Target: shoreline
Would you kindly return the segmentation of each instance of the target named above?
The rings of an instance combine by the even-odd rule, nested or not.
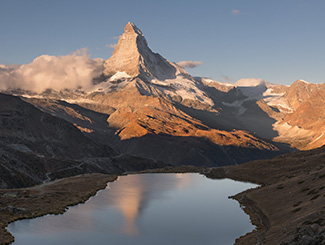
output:
[[[235,239],[235,244],[263,244],[264,239],[263,235],[270,227],[270,223],[268,218],[266,214],[258,206],[255,202],[247,197],[247,193],[253,192],[257,189],[263,188],[266,184],[265,182],[257,180],[253,180],[249,178],[245,178],[233,175],[228,171],[228,167],[221,167],[213,168],[190,166],[177,166],[173,167],[167,167],[159,169],[150,170],[146,170],[138,172],[133,172],[129,174],[161,173],[196,173],[201,174],[208,178],[213,179],[223,179],[227,178],[236,181],[247,182],[259,185],[261,186],[255,188],[246,190],[229,197],[237,201],[243,209],[243,211],[249,216],[251,223],[257,228]]]
[[[86,202],[91,197],[96,195],[98,191],[106,188],[108,182],[112,182],[117,179],[117,175],[91,174],[70,177],[39,185],[28,188],[12,189],[1,189],[0,192],[1,217],[0,224],[0,244],[6,245],[14,242],[14,238],[6,229],[9,223],[19,220],[26,219],[30,219],[43,216],[49,214],[63,214],[69,207]]]
[[[311,151],[291,153],[267,160],[259,160],[246,163],[235,166],[230,166],[212,169],[207,175],[207,177],[214,178],[223,178],[225,177],[240,181],[246,181],[261,185],[260,187],[253,189],[247,190],[232,197],[244,206],[244,211],[250,216],[251,222],[258,228],[235,240],[237,244],[248,244],[289,245],[298,244],[303,241],[306,244],[325,244],[325,153],[323,147]]]
[[[230,197],[238,201],[250,218],[251,222],[257,228],[236,239],[235,244],[281,244],[285,245],[300,240],[307,234],[311,241],[321,241],[325,235],[325,187],[324,183],[325,175],[325,160],[319,161],[319,157],[309,154],[305,157],[300,153],[289,154],[288,160],[282,156],[269,160],[255,161],[235,166],[212,168],[189,166],[167,167],[159,169],[153,169],[136,172],[130,172],[124,174],[165,173],[198,173],[212,179],[220,179],[227,178],[237,181],[249,182],[260,185],[260,187],[249,189]],[[34,218],[48,214],[57,214],[64,213],[66,208],[86,201],[100,190],[105,188],[108,182],[116,181],[118,175],[86,174],[80,176],[70,177],[52,182],[48,184],[21,189],[12,189],[0,190],[0,206],[9,205],[14,206],[9,210],[4,210],[6,215],[1,217],[0,224],[0,244],[10,244],[14,238],[6,229],[7,224],[20,219]],[[39,207],[25,205],[31,202]],[[320,151],[321,157],[325,159],[325,154]],[[54,204],[53,199],[57,200]]]
[[[22,197],[23,193],[27,191],[32,191],[31,196],[27,199],[32,199],[34,194],[42,198],[41,203],[46,203],[50,201],[47,199],[52,197],[45,197],[50,192],[56,193],[58,189],[72,181],[70,188],[66,188],[66,195],[73,196],[70,192],[75,184],[82,185],[89,183],[82,191],[77,194],[80,196],[74,196],[72,202],[60,203],[50,208],[45,208],[37,211],[25,208],[21,208],[27,200],[17,201],[21,205],[14,206],[17,210],[12,212],[9,219],[5,220],[3,218],[0,220],[1,224],[0,231],[0,244],[6,245],[14,242],[14,238],[6,229],[9,223],[24,219],[31,219],[43,216],[49,214],[63,214],[69,207],[83,203],[87,201],[101,190],[106,188],[107,183],[115,181],[118,177],[117,175],[93,174],[86,174],[83,175],[65,178],[27,188],[15,189],[1,189],[0,192],[2,195],[13,196],[9,199],[15,198],[14,195],[19,199],[26,199],[26,197]],[[167,173],[196,173],[201,174],[207,177],[207,174],[210,172],[211,168],[198,167],[192,166],[182,166],[178,167],[168,167],[160,169],[152,169],[136,172],[130,172],[125,174]],[[236,199],[241,205],[248,204],[242,200],[237,198],[236,196],[244,192],[242,192],[230,198]],[[95,177],[97,181],[96,185],[89,185],[90,182],[94,180]],[[252,221],[251,214],[243,210],[249,215]],[[222,178],[229,178],[227,175]],[[25,209],[29,210],[28,214]],[[253,225],[258,226],[252,222]]]

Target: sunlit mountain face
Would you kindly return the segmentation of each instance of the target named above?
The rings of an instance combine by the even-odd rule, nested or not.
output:
[[[325,88],[325,84],[313,84],[299,79],[290,86],[272,84],[262,79],[246,78],[233,84],[220,82],[200,77],[193,77],[180,66],[184,63],[173,63],[151,50],[141,30],[132,23],[127,23],[111,57],[107,60],[90,58],[83,49],[73,54],[59,57],[44,55],[37,58],[30,64],[18,66],[0,66],[1,92],[21,97],[21,108],[27,107],[28,103],[34,105],[33,109],[51,115],[78,131],[75,137],[67,137],[71,140],[81,138],[92,143],[83,144],[82,159],[72,155],[74,151],[66,151],[49,140],[46,145],[34,140],[28,136],[28,125],[23,123],[29,120],[28,113],[17,114],[13,105],[7,109],[3,107],[1,120],[3,125],[0,132],[3,136],[13,132],[12,125],[19,124],[19,130],[24,140],[13,139],[9,142],[3,140],[3,144],[19,154],[32,154],[44,166],[43,156],[55,159],[76,161],[72,166],[84,166],[82,172],[100,171],[112,173],[125,171],[125,165],[134,169],[141,168],[149,165],[123,163],[122,170],[118,162],[120,154],[130,155],[157,162],[148,164],[155,168],[158,164],[220,166],[237,164],[256,159],[270,158],[285,152],[301,149],[312,149],[325,144],[325,130],[323,101]],[[72,162],[66,162],[59,164],[47,164],[42,174],[27,181],[36,183],[47,178],[45,174],[53,178],[65,176],[65,174],[52,174],[60,169],[66,169]],[[68,136],[61,127],[61,123],[57,123],[57,130],[61,132],[60,140]],[[78,139],[69,146],[82,144]],[[42,121],[43,115],[39,112],[37,121]],[[74,171],[80,173],[80,168],[73,167]],[[12,170],[15,175],[18,169]],[[3,186],[9,185],[4,182]]]

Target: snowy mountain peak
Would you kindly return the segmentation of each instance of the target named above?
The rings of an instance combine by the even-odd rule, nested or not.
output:
[[[141,93],[146,94],[163,94],[171,98],[176,97],[180,97],[183,99],[194,100],[211,105],[213,105],[212,101],[201,89],[195,80],[182,68],[176,64],[167,60],[157,53],[151,51],[143,34],[134,24],[129,22],[125,25],[124,32],[120,37],[119,40],[111,57],[104,63],[104,74],[107,78],[108,83],[100,84],[101,88],[106,91],[104,87],[114,83],[115,77],[120,77],[121,74],[128,79],[123,81],[123,86],[127,84],[131,79],[138,78],[145,84],[137,86]]]
[[[180,67],[164,58],[158,54],[152,52],[145,38],[140,29],[137,28],[134,24],[129,22],[126,25],[124,29],[124,33],[121,35],[112,55],[105,63],[104,74],[110,78],[118,72],[124,72],[131,77],[140,77],[141,79],[149,81],[153,79],[163,80],[176,78],[178,74],[188,74]]]
[[[304,80],[299,79],[298,81],[297,79],[297,82],[306,83],[304,84],[308,84],[310,83]]]

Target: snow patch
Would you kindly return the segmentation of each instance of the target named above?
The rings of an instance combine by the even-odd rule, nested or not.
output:
[[[293,111],[291,107],[288,105],[284,96],[285,93],[274,93],[272,89],[273,88],[269,88],[263,93],[262,98],[269,106],[277,106],[281,111],[281,108],[285,109],[286,112],[291,112]]]
[[[268,83],[266,80],[260,79],[249,78],[247,79],[240,79],[235,83],[236,87],[246,98],[238,101],[234,101],[233,103],[222,103],[227,106],[238,107],[238,113],[243,113],[244,111],[243,103],[250,100],[258,100],[263,99],[269,106],[278,107],[280,111],[287,112],[293,112],[292,108],[288,105],[284,96],[285,93],[275,93],[273,89],[276,85]]]
[[[107,93],[116,91],[121,89],[125,87],[129,82],[129,78],[132,78],[126,72],[122,72],[118,71],[111,77],[107,80],[98,84],[94,85],[90,88],[87,90],[84,91],[88,93],[96,92],[100,92]]]
[[[130,78],[130,77],[127,73],[123,71],[123,72],[118,71],[118,72],[113,75],[109,80],[110,81],[117,81],[115,80]]]
[[[304,80],[299,79],[298,81],[302,82],[306,84],[310,84],[310,83]]]
[[[277,122],[273,124],[273,129],[279,132],[279,136],[275,137],[274,140],[288,142],[288,138],[292,140],[305,138],[313,136],[314,132],[310,130],[306,130],[302,128],[300,128],[296,126],[292,126],[286,122],[285,123],[281,122]]]
[[[323,133],[311,142],[308,144],[310,144],[318,140],[324,136],[325,132],[323,130]]]
[[[220,85],[230,87],[234,87],[235,85],[231,83],[226,83],[217,81],[207,78],[202,78],[202,82],[203,81],[207,83],[216,83]]]
[[[208,105],[213,106],[214,104],[212,100],[200,89],[199,88],[199,84],[193,79],[184,78],[183,76],[180,76],[174,79],[167,79],[163,81],[158,80],[154,79],[150,81],[149,85],[153,86],[160,91],[166,95],[173,96],[179,96],[183,98],[181,99],[197,100]]]

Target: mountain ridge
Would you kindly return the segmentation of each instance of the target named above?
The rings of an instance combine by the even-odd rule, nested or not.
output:
[[[189,75],[183,68],[165,59],[160,55],[151,51],[145,38],[141,31],[132,23],[128,22],[124,29],[124,33],[120,37],[111,57],[105,62],[104,67],[105,67],[104,74],[110,77],[118,72],[126,72],[129,76],[134,77],[140,76],[141,79],[149,80],[154,79],[164,80],[176,78],[178,74]]]
[[[203,162],[190,162],[194,164],[219,165],[240,163],[248,160],[274,156],[281,153],[297,149],[305,149],[319,146],[325,143],[324,139],[321,135],[323,131],[322,123],[312,124],[307,120],[298,120],[299,116],[305,113],[312,113],[312,106],[307,106],[313,99],[310,91],[323,91],[323,85],[315,85],[300,81],[288,86],[271,84],[262,79],[243,79],[234,84],[222,83],[205,78],[193,77],[176,64],[151,51],[143,34],[133,23],[127,23],[111,57],[101,63],[103,72],[90,87],[57,91],[50,89],[37,94],[20,91],[19,95],[40,109],[70,122],[87,137],[110,146],[117,152],[131,154],[158,160],[166,160],[165,154],[173,155],[177,161],[168,158],[167,164],[185,164],[184,149],[180,144],[187,145],[192,156],[205,154]],[[247,156],[241,160],[235,153],[236,149],[245,149]],[[90,112],[77,107],[77,105],[101,114],[88,119]],[[203,145],[199,151],[194,145],[199,143]],[[148,152],[149,144],[155,154]],[[66,101],[66,105],[59,101]]]

